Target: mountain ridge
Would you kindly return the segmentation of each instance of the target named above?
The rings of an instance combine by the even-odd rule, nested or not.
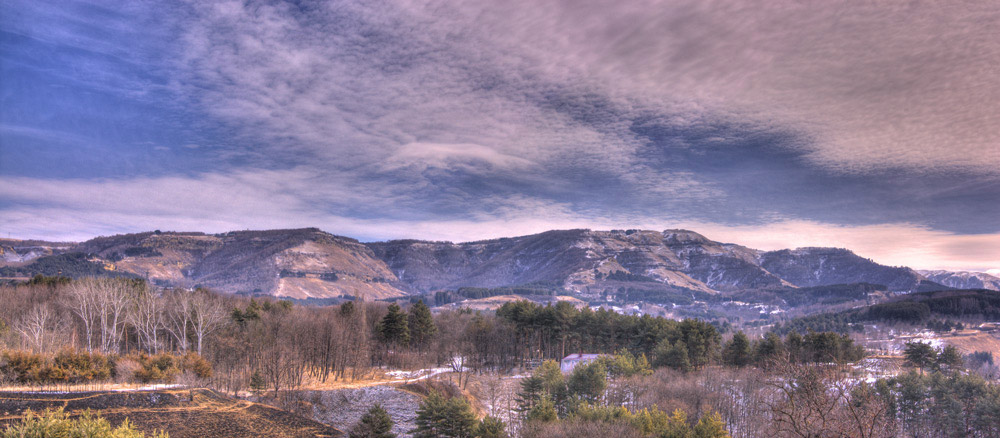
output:
[[[588,298],[621,291],[714,293],[744,290],[805,287],[861,282],[885,285],[891,291],[906,292],[916,290],[930,278],[909,268],[883,266],[843,248],[808,247],[764,252],[737,244],[717,242],[691,230],[553,230],[529,235],[455,243],[412,239],[366,242],[312,228],[207,233],[197,232],[145,232],[101,237],[51,248],[38,241],[31,242],[35,261],[44,258],[50,271],[68,253],[81,253],[107,271],[144,277],[162,286],[188,287],[203,286],[230,293],[263,294],[294,298],[368,297],[375,300],[463,287],[497,287],[530,285],[571,291]],[[3,259],[3,276],[33,274],[34,263],[8,241],[2,242],[2,254],[18,254]],[[57,272],[36,272],[54,276]]]

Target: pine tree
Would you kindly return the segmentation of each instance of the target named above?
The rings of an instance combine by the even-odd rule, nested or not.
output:
[[[664,339],[657,347],[655,351],[655,362],[657,366],[665,366],[680,371],[688,372],[692,369],[686,346],[681,340],[677,340],[675,343],[671,344],[668,339]]]
[[[521,389],[516,396],[516,401],[518,406],[518,410],[522,412],[528,412],[536,406],[541,399],[545,391],[544,386],[544,380],[539,376],[532,376],[526,378],[521,381]]]
[[[929,366],[933,365],[936,361],[937,357],[937,353],[929,343],[916,342],[905,343],[904,355],[906,362],[921,369],[921,371]]]
[[[765,335],[764,339],[756,344],[754,350],[754,361],[759,365],[767,366],[770,363],[780,359],[784,354],[785,348],[779,336],[773,332],[770,332]]]
[[[506,424],[501,419],[487,415],[477,426],[475,432],[475,436],[478,438],[508,438],[509,436],[506,430]]]
[[[387,315],[380,321],[378,328],[378,332],[382,340],[389,344],[406,345],[410,339],[409,329],[406,315],[398,305],[394,303],[389,306]]]
[[[397,435],[391,432],[393,422],[388,414],[381,405],[375,404],[363,415],[359,421],[350,432],[349,438],[395,438]]]
[[[416,438],[435,438],[444,435],[446,411],[446,401],[442,395],[435,391],[422,401],[417,410],[417,416],[415,420],[416,428],[409,432]]]
[[[702,416],[693,429],[693,438],[729,438],[730,434],[725,429],[725,424],[718,413],[711,412]]]
[[[546,422],[556,421],[558,419],[558,415],[556,411],[555,406],[551,398],[544,396],[528,413],[526,417],[526,421],[531,422],[535,421]]]
[[[947,370],[955,370],[961,368],[963,365],[963,360],[957,348],[952,345],[946,345],[938,355],[935,365],[940,369]]]
[[[442,436],[454,438],[470,438],[474,436],[477,426],[476,416],[467,400],[462,397],[452,397],[446,404],[445,415],[446,421]]]
[[[339,312],[342,317],[350,317],[354,313],[355,309],[355,305],[353,301],[348,301],[340,305]]]
[[[723,359],[726,364],[738,367],[746,366],[750,363],[751,353],[750,343],[748,337],[742,331],[738,331],[734,336],[723,348]]]
[[[607,373],[606,369],[603,363],[599,361],[579,365],[575,369],[569,379],[568,388],[571,395],[576,396],[590,403],[595,403],[602,397],[607,385],[606,377]]]
[[[267,388],[267,383],[264,378],[259,371],[254,371],[250,379],[250,387],[252,391],[257,392],[262,392]]]
[[[434,322],[430,309],[420,300],[410,308],[408,324],[411,339],[413,343],[419,346],[425,345],[437,332],[437,328]]]
[[[419,406],[415,423],[417,427],[409,432],[416,438],[433,438],[437,437],[458,438],[469,438],[473,437],[477,427],[475,415],[470,405],[464,398],[456,397],[445,399],[440,393],[432,392]]]

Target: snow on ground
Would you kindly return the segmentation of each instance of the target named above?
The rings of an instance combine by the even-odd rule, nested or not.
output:
[[[156,390],[171,389],[182,388],[184,385],[176,384],[154,384],[135,388],[120,388],[112,389],[109,391],[122,392],[143,391]]]
[[[155,384],[136,387],[103,387],[97,388],[91,387],[76,389],[70,391],[62,390],[19,391],[15,391],[22,394],[57,395],[62,395],[74,393],[97,392],[125,392],[148,391],[182,388],[184,385],[174,384]],[[5,391],[9,389],[4,388]]]
[[[423,369],[412,371],[395,370],[384,373],[393,379],[409,381],[416,381],[426,379],[441,374],[451,372],[465,372],[471,370],[464,366],[464,357],[457,356],[452,359],[450,366],[446,367]]]
[[[373,386],[364,388],[321,391],[302,391],[303,398],[312,404],[313,412],[313,419],[345,431],[350,430],[368,410],[372,406],[378,402],[389,414],[394,423],[392,431],[399,436],[409,436],[409,431],[415,428],[416,411],[420,402],[419,396],[388,386]]]

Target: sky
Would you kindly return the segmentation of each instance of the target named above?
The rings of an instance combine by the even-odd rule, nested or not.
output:
[[[844,246],[884,264],[917,268],[983,271],[1000,268],[1000,69],[1000,3],[971,1],[770,1],[755,3],[734,0],[526,1],[149,1],[3,0],[0,12],[0,232],[5,236],[63,241],[150,230],[203,231],[311,227],[368,241],[401,238],[462,241],[536,233],[550,229],[692,229],[712,239],[768,250],[809,246]]]

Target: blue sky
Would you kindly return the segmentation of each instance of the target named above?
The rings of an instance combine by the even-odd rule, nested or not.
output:
[[[367,240],[403,238],[466,240],[540,232],[552,228],[691,228],[715,239],[766,249],[803,246],[844,246],[882,262],[924,268],[987,270],[1000,267],[1000,85],[993,79],[1000,62],[1000,7],[988,4],[775,2],[749,9],[737,1],[523,2],[430,1],[298,2],[55,2],[10,0],[0,6],[0,218],[5,236],[62,240],[155,229],[209,231],[310,226]]]

